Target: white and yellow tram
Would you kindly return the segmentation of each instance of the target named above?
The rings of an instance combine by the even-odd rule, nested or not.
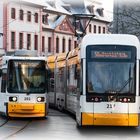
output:
[[[93,125],[122,126],[139,126],[139,112],[140,106],[139,81],[139,77],[140,69],[139,71],[140,59],[140,44],[138,38],[132,35],[127,35],[113,34],[103,35],[101,34],[97,35],[89,34],[84,37],[80,45],[80,49],[77,48],[68,53],[62,61],[56,60],[59,58],[59,54],[53,61],[48,62],[48,66],[53,64],[53,68],[50,67],[51,71],[51,75],[50,79],[53,78],[53,82],[50,82],[51,92],[49,92],[54,99],[52,99],[54,105],[60,109],[65,109],[71,112],[75,113],[78,126]]]
[[[48,96],[46,90],[46,80],[46,69],[45,58],[43,57],[37,57],[35,52],[33,51],[21,50],[17,51],[16,51],[14,55],[8,56],[3,56],[2,61],[2,71],[0,79],[0,113],[5,115],[8,117],[44,117],[47,115],[48,109]]]

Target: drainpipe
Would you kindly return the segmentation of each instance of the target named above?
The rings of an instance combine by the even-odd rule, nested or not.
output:
[[[9,43],[8,42],[8,33],[9,29],[8,20],[9,19],[8,12],[8,4],[7,0],[5,0],[3,4],[3,48],[5,51],[6,53],[8,50],[8,48],[7,47]]]
[[[39,50],[38,49],[39,55],[40,57],[42,54],[42,9],[39,10],[40,20],[40,43],[38,48]]]

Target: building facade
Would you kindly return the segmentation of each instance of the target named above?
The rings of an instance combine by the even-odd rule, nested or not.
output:
[[[18,49],[37,50],[40,55],[41,53],[41,47],[40,45],[42,41],[42,19],[42,6],[40,5],[31,4],[24,2],[22,3],[10,1],[6,1],[4,4],[4,18],[3,22],[4,28],[4,35],[3,48],[7,51],[13,51]]]
[[[58,3],[57,1],[53,1],[50,3],[34,3],[26,1],[9,0],[5,0],[3,4],[3,43],[2,45],[5,51],[9,52],[20,49],[37,50],[39,56],[46,56],[60,53],[69,51],[76,47],[77,47],[77,39],[75,36],[75,32],[74,21],[70,19],[72,18],[73,11],[80,12],[75,10],[77,8],[62,2]],[[109,20],[106,19],[104,13],[101,3],[92,2],[92,7],[88,7],[91,3],[84,5],[85,14],[95,14],[96,16],[89,24],[87,19],[84,20],[82,24],[85,29],[86,33],[108,33],[108,26]]]
[[[43,25],[43,33],[46,39],[46,46],[48,46],[47,51],[46,49],[46,53],[48,53],[48,55],[62,53],[70,51],[76,47],[77,47],[77,43],[76,38],[74,35],[75,31],[74,32],[74,28],[69,20],[67,16],[63,15],[60,15],[58,19],[54,22],[49,25]]]

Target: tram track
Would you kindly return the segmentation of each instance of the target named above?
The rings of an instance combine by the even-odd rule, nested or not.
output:
[[[33,120],[16,120],[2,119],[0,123],[0,127],[1,131],[5,129],[7,129],[7,132],[9,133],[7,133],[0,138],[0,140],[3,140],[12,139],[12,137],[13,137],[22,131],[25,130],[32,121]]]
[[[20,127],[22,128],[20,128],[11,134],[2,139],[3,140],[9,139],[13,137],[15,135],[19,133],[28,127],[28,125],[33,121],[31,120],[29,121],[28,121],[22,126]]]
[[[65,114],[55,114],[51,113],[47,116],[53,116],[58,117],[62,116],[63,117],[67,117],[69,115]]]
[[[0,127],[1,127],[8,123],[9,120],[7,118],[1,125],[0,123]]]
[[[12,118],[8,119],[4,118],[5,119],[1,119],[0,126],[0,136],[1,134],[0,140],[13,140],[17,138],[23,138],[20,136],[24,136],[25,133],[28,133],[26,132],[29,127],[29,131],[30,130],[35,128],[31,128],[36,124],[37,128],[38,126],[38,125],[42,127],[43,127],[45,122],[43,118],[43,124],[42,126],[42,121],[40,123],[40,120],[42,120],[42,119],[35,118],[25,119],[27,118],[20,119],[22,118]],[[57,111],[59,110],[54,110],[50,109],[50,111],[48,115],[48,117],[52,117],[52,119],[47,120],[47,122],[52,120],[53,119],[57,120],[56,119],[56,117],[68,117],[69,115],[63,112]],[[36,122],[36,120],[39,120],[39,121]],[[34,123],[35,121],[36,123]]]

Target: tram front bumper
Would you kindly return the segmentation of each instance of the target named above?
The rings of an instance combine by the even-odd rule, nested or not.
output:
[[[139,115],[137,114],[100,114],[86,113],[82,113],[82,123],[83,127],[85,125],[95,125],[110,126],[138,126],[139,124]]]
[[[33,104],[27,103],[29,104],[25,103],[27,104],[23,103],[25,104],[19,103],[8,103],[7,112],[9,117],[45,117],[46,113],[46,107],[45,103],[39,104]]]

